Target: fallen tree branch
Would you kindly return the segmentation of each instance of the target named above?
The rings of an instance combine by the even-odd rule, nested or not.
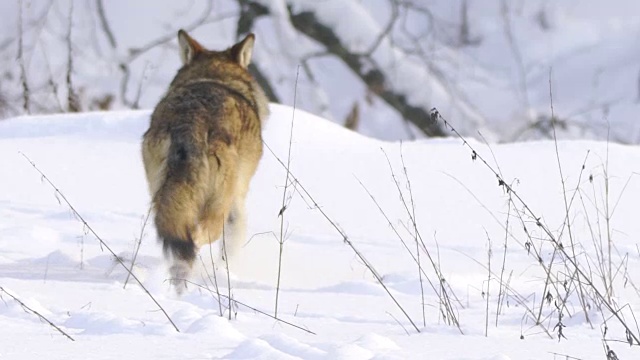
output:
[[[296,30],[324,46],[329,53],[338,57],[358,77],[365,83],[369,90],[377,95],[397,111],[406,120],[412,123],[428,136],[441,137],[446,135],[446,130],[430,118],[430,112],[427,108],[411,105],[404,94],[398,92],[388,87],[385,76],[380,66],[376,64],[370,53],[357,53],[348,49],[332,28],[322,23],[311,10],[294,13],[293,7],[287,6],[288,13],[291,23]],[[249,8],[256,14],[265,15],[270,14],[270,9],[254,0],[239,0],[242,5]],[[375,49],[381,40],[378,38],[370,49]]]

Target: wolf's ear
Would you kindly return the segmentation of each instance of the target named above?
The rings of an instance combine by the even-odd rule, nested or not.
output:
[[[180,56],[183,64],[189,64],[196,55],[204,51],[204,48],[195,40],[188,35],[184,30],[180,29],[178,33],[178,38],[180,50]]]
[[[243,68],[247,68],[250,63],[252,55],[253,48],[255,41],[255,36],[253,33],[249,33],[242,41],[236,44],[231,48],[231,52],[232,56]]]

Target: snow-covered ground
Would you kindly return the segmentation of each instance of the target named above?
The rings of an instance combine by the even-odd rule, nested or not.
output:
[[[525,306],[537,314],[546,283],[543,269],[524,247],[528,241],[523,226],[493,174],[457,138],[400,143],[369,139],[322,119],[296,110],[293,126],[291,170],[301,184],[288,189],[290,201],[284,215],[285,235],[278,317],[316,334],[309,333],[237,304],[233,306],[232,319],[222,316],[208,274],[212,274],[210,248],[201,249],[202,261],[193,280],[203,287],[192,286],[179,298],[169,288],[160,249],[151,223],[147,225],[134,271],[178,327],[179,334],[139,285],[131,282],[123,289],[126,273],[25,158],[31,159],[107,244],[126,261],[131,260],[149,203],[140,156],[140,139],[148,124],[148,110],[14,118],[0,123],[0,286],[76,339],[72,342],[25,310],[6,293],[0,293],[0,357],[4,359],[215,359],[561,359],[560,353],[582,359],[605,359],[602,338],[603,316],[597,305],[588,300],[592,329],[586,321],[571,279],[575,270],[564,265],[531,217],[522,217],[544,264],[551,264],[559,294],[566,294],[561,282],[568,280],[569,295],[562,324],[565,338],[558,342],[557,297],[542,307],[542,327],[535,325]],[[572,199],[570,222],[578,259],[600,288],[596,247],[591,239],[607,238],[606,212],[610,214],[609,230],[614,240],[613,263],[616,270],[614,302],[637,335],[631,312],[640,310],[640,296],[633,289],[640,280],[639,243],[640,148],[592,141],[563,141],[558,144],[568,201]],[[233,299],[273,316],[277,274],[279,230],[285,172],[273,155],[266,149],[248,199],[250,239],[233,268],[229,281]],[[494,167],[496,160],[504,177],[548,228],[570,249],[561,180],[553,141],[487,146],[472,140],[468,143]],[[460,328],[445,324],[437,295],[424,279],[424,322],[421,307],[421,289],[417,266],[394,232],[394,228],[414,252],[411,223],[390,172],[390,163],[408,204],[410,200],[401,154],[411,183],[418,230],[448,286]],[[264,132],[265,142],[286,162],[293,109],[273,104],[271,118]],[[625,331],[605,310],[608,344],[621,360],[639,358],[640,350],[625,343]],[[390,292],[420,330],[419,334],[348,244],[319,211],[320,207],[375,269]],[[504,253],[505,225],[509,230],[503,280],[511,288],[495,325]],[[215,275],[222,293],[227,294],[226,270],[219,264]],[[420,254],[425,273],[440,287],[424,251]],[[370,192],[393,224],[389,224],[366,191]],[[493,275],[487,288],[489,250]],[[303,186],[317,202],[301,196]],[[610,180],[606,199],[605,172]],[[484,335],[488,305],[488,334]],[[229,315],[223,300],[223,315]]]

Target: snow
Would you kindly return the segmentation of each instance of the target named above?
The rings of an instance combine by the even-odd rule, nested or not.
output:
[[[281,319],[315,333],[311,334],[236,303],[229,321],[224,298],[222,316],[211,281],[212,259],[208,247],[201,250],[202,261],[187,292],[179,297],[169,288],[165,266],[153,227],[147,225],[134,271],[180,330],[178,334],[139,285],[132,281],[123,289],[127,272],[109,255],[25,158],[29,158],[58,188],[98,235],[129,265],[150,202],[141,163],[140,139],[148,123],[149,110],[10,118],[0,123],[0,234],[0,286],[76,339],[72,343],[2,292],[0,304],[0,358],[185,359],[459,359],[476,360],[555,359],[553,352],[583,359],[604,359],[601,330],[602,315],[594,306],[588,311],[595,328],[587,324],[575,292],[568,297],[570,315],[563,318],[565,339],[558,341],[555,327],[558,317],[553,304],[542,307],[543,320],[553,339],[535,325],[511,293],[495,326],[498,286],[495,276],[490,284],[488,337],[484,337],[485,321],[488,237],[491,241],[492,271],[499,274],[503,257],[508,196],[492,174],[455,138],[397,143],[368,138],[313,115],[281,105],[271,105],[272,115],[264,131],[265,142],[282,160],[286,158],[293,119],[291,172],[300,181],[284,214],[286,234],[278,315]],[[607,200],[613,212],[610,225],[615,245],[613,264],[624,262],[626,270],[616,280],[615,299],[627,320],[640,309],[640,298],[630,285],[640,281],[639,236],[640,148],[582,140],[557,143],[568,195],[572,195],[579,178],[583,202],[577,196],[571,211],[571,227],[584,261],[597,259],[591,232],[606,231],[602,214]],[[277,274],[279,217],[285,172],[267,148],[248,195],[249,239],[227,277],[224,267],[216,262],[216,278],[222,294],[227,294],[227,279],[234,299],[272,316]],[[471,139],[468,143],[493,166],[497,160],[503,176],[556,236],[569,245],[567,231],[560,237],[565,215],[563,194],[553,141],[487,145]],[[400,153],[410,178],[419,233],[460,302],[454,303],[462,331],[445,323],[439,313],[439,299],[425,280],[425,323],[422,319],[420,280],[417,267],[366,191],[370,192],[412,250],[411,225],[389,170],[390,163],[405,197],[408,193]],[[526,304],[537,312],[544,287],[544,272],[523,247],[527,239],[512,207],[504,275]],[[380,275],[384,283],[421,332],[415,330],[393,301],[310,199],[300,197],[301,185]],[[621,360],[638,357],[638,347],[617,342],[608,343]],[[624,332],[614,318],[607,321],[607,340],[625,340]],[[533,240],[545,264],[551,262],[554,248],[546,241]],[[524,219],[534,240],[544,235],[531,218]],[[553,265],[559,279],[567,279],[569,270],[559,263]],[[424,269],[432,281],[435,273],[422,252]],[[609,200],[605,197],[605,169],[609,179]]]

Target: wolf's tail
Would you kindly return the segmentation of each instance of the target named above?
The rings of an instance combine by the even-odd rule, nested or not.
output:
[[[171,258],[175,261],[183,261],[191,265],[196,256],[196,247],[194,236],[201,212],[205,205],[208,189],[209,167],[205,151],[193,139],[173,137],[166,161],[166,173],[165,178],[155,195],[153,201],[155,212],[155,222],[158,235],[163,243],[163,249],[166,257]]]

